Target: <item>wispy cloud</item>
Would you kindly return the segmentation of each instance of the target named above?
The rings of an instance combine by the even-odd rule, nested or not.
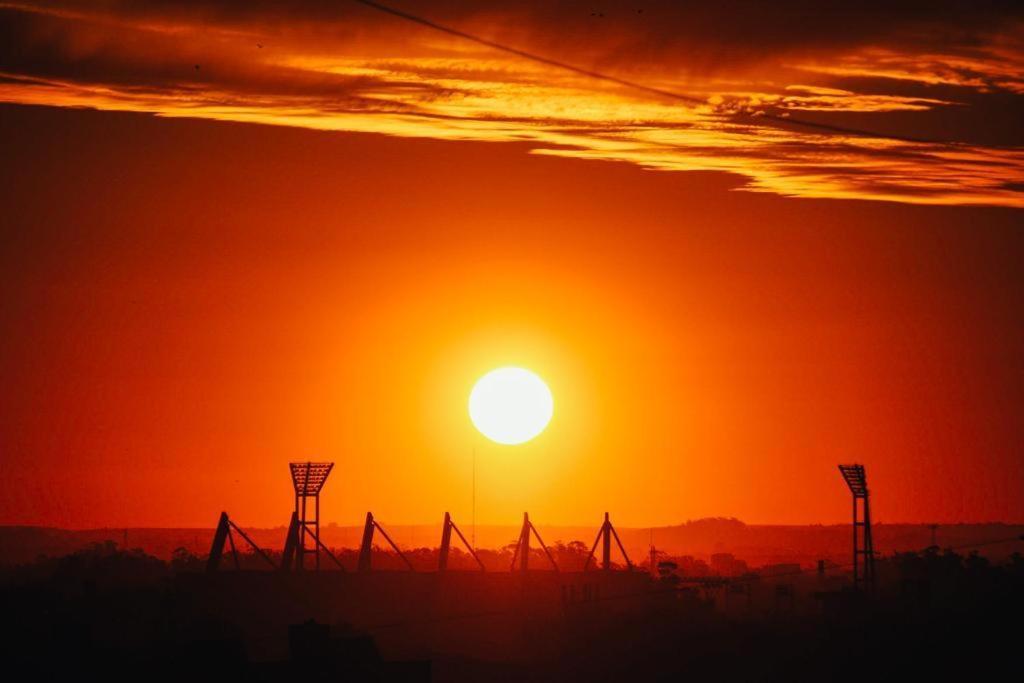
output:
[[[555,14],[539,5],[490,4],[486,10],[449,3],[439,7],[440,19],[532,49],[557,51],[558,59],[610,71],[657,88],[691,94],[697,101],[682,103],[512,56],[383,16],[355,3],[294,4],[201,2],[181,8],[165,3],[53,2],[0,4],[0,101],[124,111],[456,140],[532,142],[535,153],[632,163],[660,171],[718,170],[745,177],[743,189],[791,196],[872,199],[935,204],[982,204],[1024,207],[1024,154],[1018,126],[992,124],[991,111],[1024,110],[1024,24],[1008,9],[1002,19],[938,17],[950,24],[945,34],[930,33],[935,24],[877,10],[876,22],[833,28],[834,35],[799,34],[782,44],[769,28],[725,26],[717,42],[706,35],[684,47],[673,43],[670,20],[642,23],[637,12],[616,25],[593,26],[583,14]],[[876,138],[784,125],[787,118],[809,119],[823,124],[891,132],[896,139]],[[909,142],[906,138],[947,138],[952,144]],[[554,21],[561,21],[564,46],[555,41]],[[724,17],[709,10],[704,22]],[[736,48],[744,34],[752,46]],[[667,10],[656,4],[646,16]]]

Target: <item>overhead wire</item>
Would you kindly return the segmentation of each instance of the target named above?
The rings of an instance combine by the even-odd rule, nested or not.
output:
[[[372,9],[430,29],[528,60],[597,80],[608,82],[650,95],[688,103],[693,105],[704,106],[709,103],[706,99],[693,95],[651,86],[632,80],[574,64],[495,41],[373,0],[352,0],[357,3]],[[959,143],[942,140],[888,133],[832,124],[762,111],[755,112],[738,111],[726,113],[725,117],[749,119],[751,123],[767,121],[783,126],[793,126],[825,133],[848,135],[915,144],[955,146]]]

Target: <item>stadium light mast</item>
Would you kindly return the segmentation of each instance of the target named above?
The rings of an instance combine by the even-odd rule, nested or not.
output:
[[[319,509],[319,495],[334,464],[333,462],[294,462],[289,464],[295,492],[295,509],[294,518],[297,524],[298,537],[294,551],[296,555],[296,568],[300,570],[304,568],[304,556],[310,553],[314,554],[315,569],[319,570],[320,564]],[[313,501],[312,511],[308,509],[308,502],[311,497]],[[312,544],[307,543],[307,539],[312,539]]]
[[[867,592],[873,591],[875,583],[875,567],[870,515],[869,494],[864,466],[860,464],[838,465],[843,477],[852,494],[853,539],[853,580],[855,588],[862,588]]]

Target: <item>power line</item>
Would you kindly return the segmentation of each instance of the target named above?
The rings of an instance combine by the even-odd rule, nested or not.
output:
[[[659,97],[702,106],[708,104],[705,98],[655,87],[580,66],[497,42],[372,0],[353,0],[358,3],[375,10],[450,35],[535,62],[594,79],[611,83]],[[956,145],[955,142],[886,133],[807,120],[760,111],[756,113],[735,112],[728,115],[734,117],[743,117],[755,121],[769,121],[784,126],[795,126],[830,133],[834,133],[917,144]]]

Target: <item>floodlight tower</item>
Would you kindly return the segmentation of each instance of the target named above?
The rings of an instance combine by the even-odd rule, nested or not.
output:
[[[295,519],[298,525],[298,537],[296,547],[296,569],[303,569],[305,555],[310,553],[314,555],[315,568],[319,571],[320,561],[319,519],[319,495],[334,464],[333,462],[307,462],[290,462],[290,469],[295,492]],[[313,501],[312,510],[308,509],[308,502],[311,497]],[[307,539],[312,537],[312,544],[307,544]]]
[[[868,593],[873,590],[875,582],[875,568],[870,516],[869,495],[864,465],[859,464],[839,465],[839,469],[852,494],[853,534],[853,579],[855,588],[863,587]]]

